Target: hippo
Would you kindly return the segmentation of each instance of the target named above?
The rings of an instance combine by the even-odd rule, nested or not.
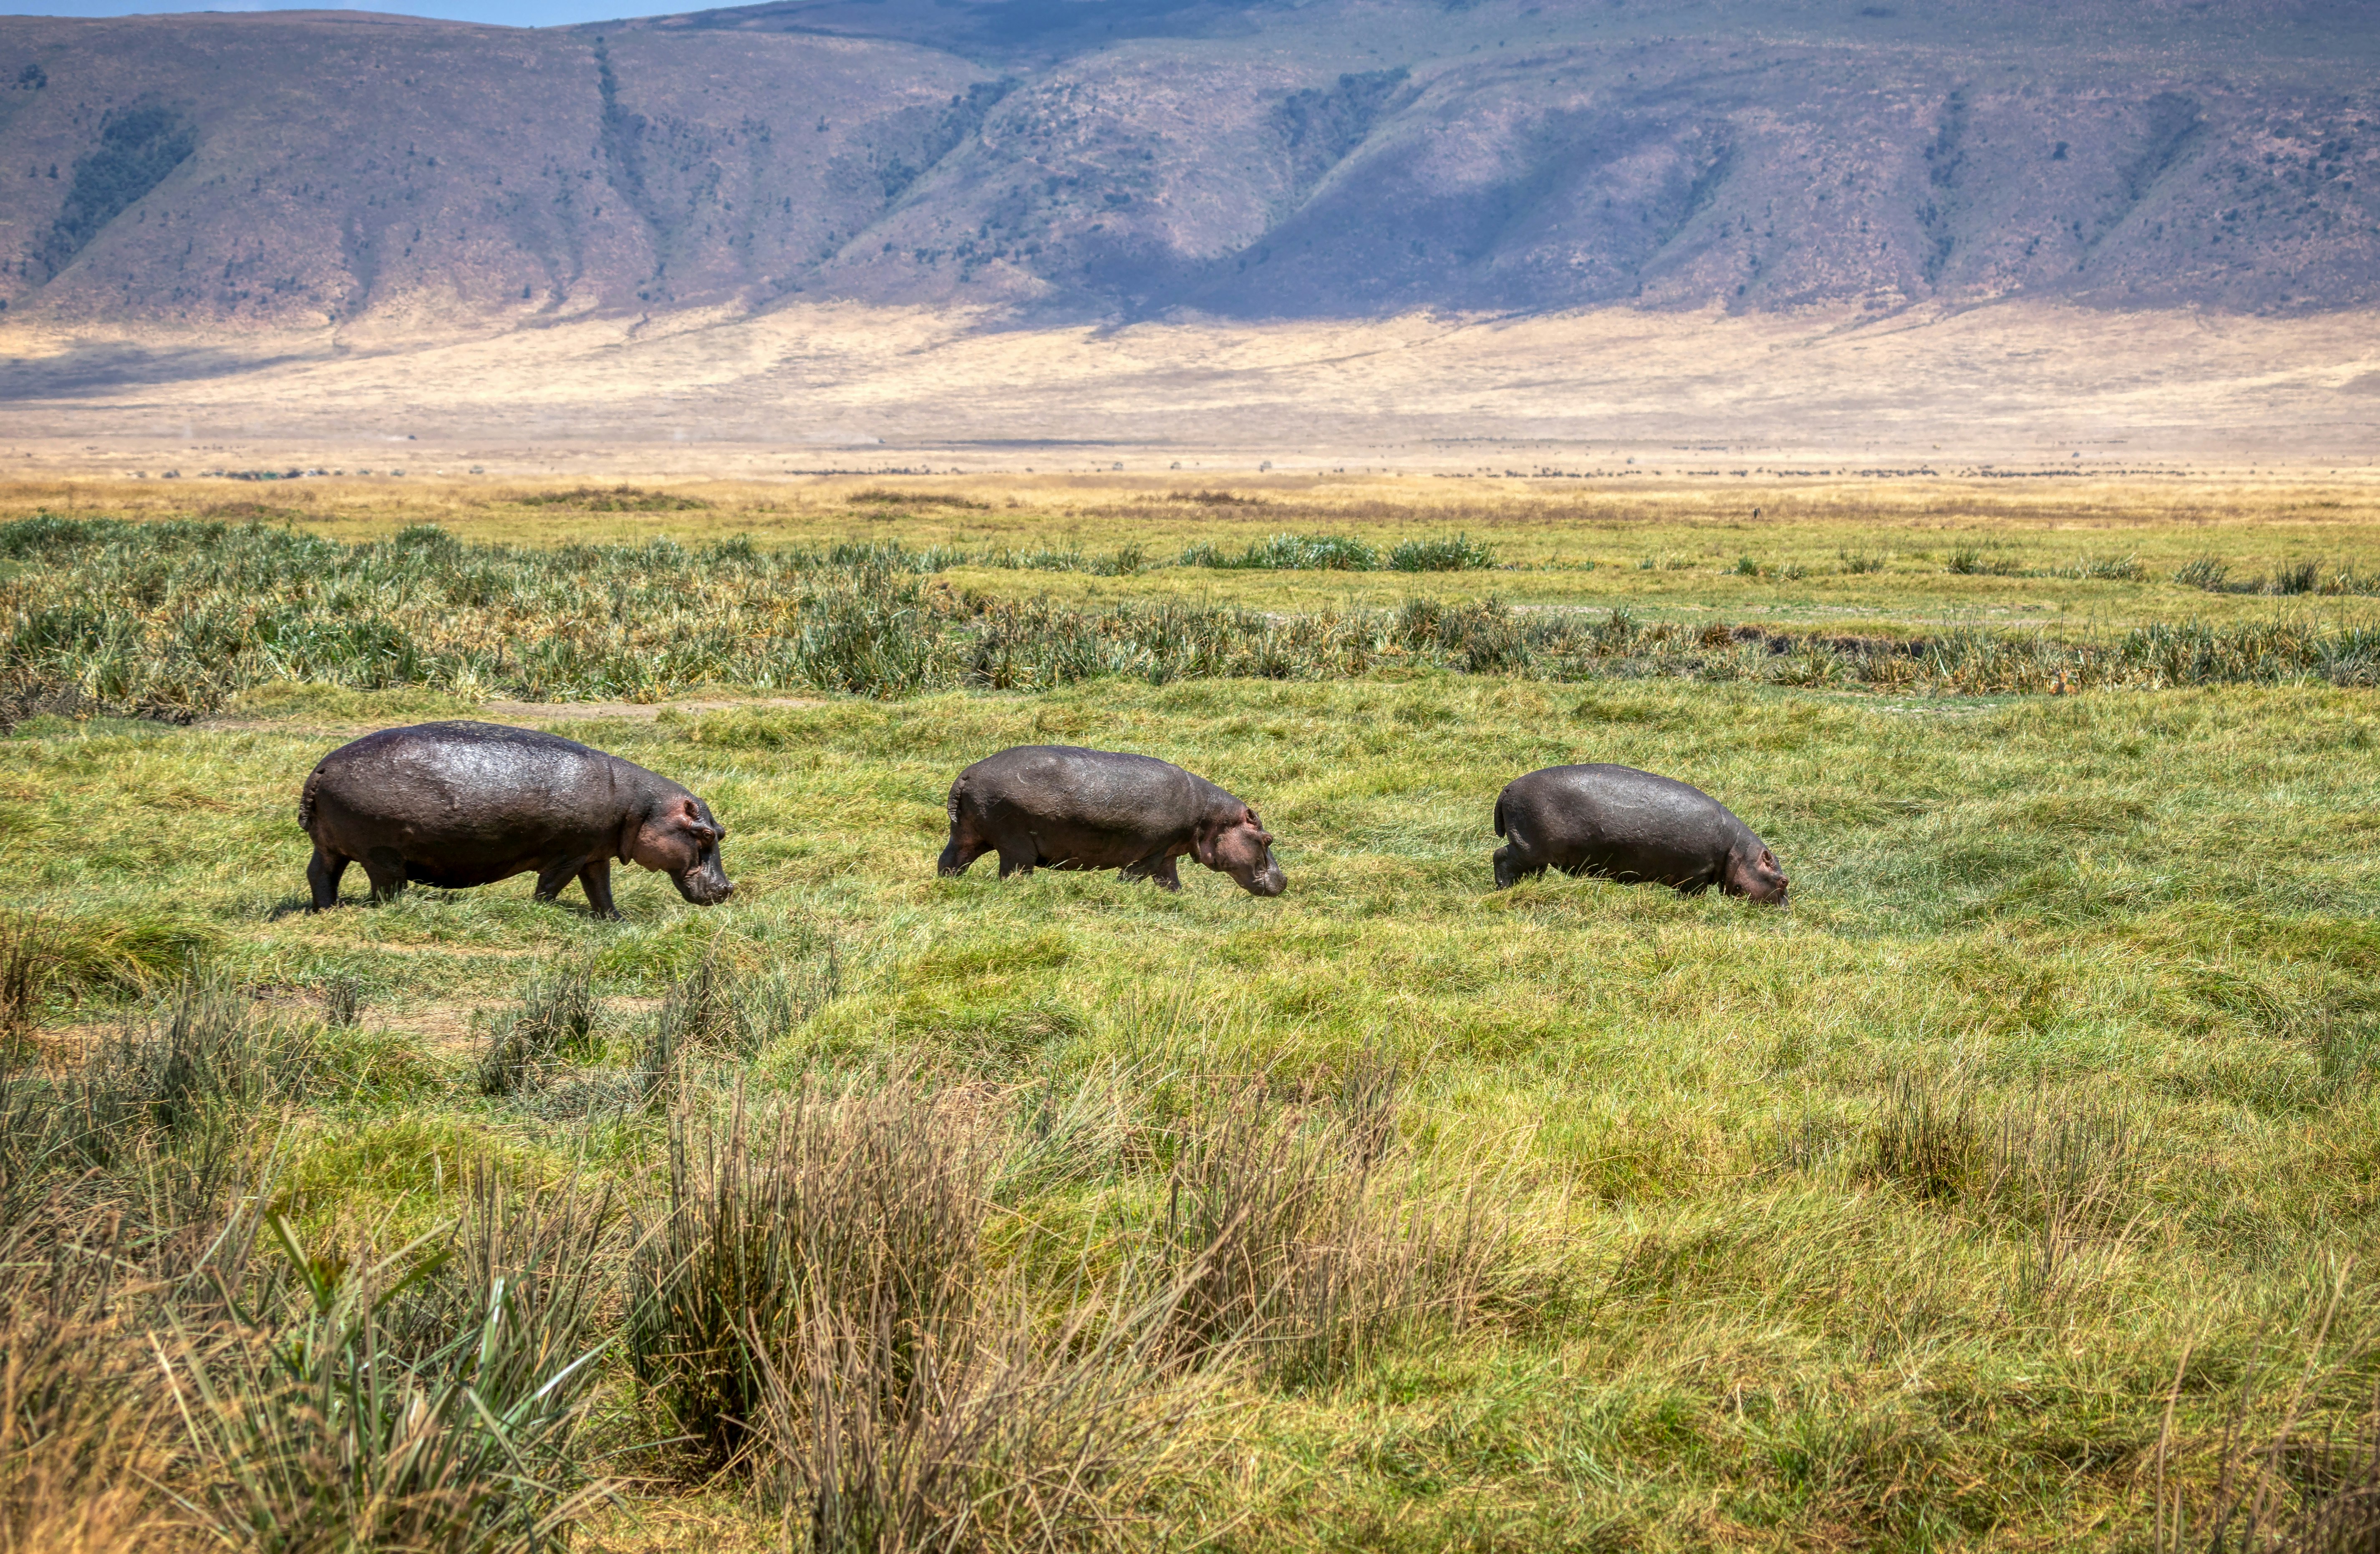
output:
[[[1173,859],[1186,854],[1261,898],[1280,895],[1286,878],[1270,850],[1271,835],[1245,803],[1199,776],[1152,757],[1062,747],[1036,746],[1008,748],[968,766],[953,782],[947,801],[951,836],[938,861],[939,875],[955,878],[986,851],[999,852],[1001,878],[1043,866],[1060,869],[1119,868],[1122,880],[1153,880],[1168,891],[1182,888]]]
[[[532,871],[537,875],[536,899],[551,902],[575,876],[598,917],[617,918],[609,871],[613,858],[668,874],[686,901],[707,906],[733,893],[718,851],[725,833],[703,801],[676,783],[612,755],[548,734],[482,722],[455,720],[384,730],[346,744],[324,757],[304,782],[298,820],[315,844],[308,872],[313,911],[336,905],[341,878],[351,860],[364,865],[375,901],[388,898],[412,880],[447,889],[468,888]]]
[[[1496,884],[1500,890],[1550,868],[1629,883],[1659,882],[1692,896],[1717,885],[1722,892],[1767,904],[1786,905],[1789,881],[1768,846],[1724,805],[1686,783],[1615,764],[1587,764],[1547,768],[1513,780],[1500,795],[1494,811],[1495,832],[1508,842],[1493,855]]]

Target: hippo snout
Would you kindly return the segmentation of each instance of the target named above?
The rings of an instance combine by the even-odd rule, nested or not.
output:
[[[1277,862],[1269,862],[1266,869],[1247,881],[1246,888],[1253,894],[1266,898],[1277,897],[1284,892],[1286,884],[1285,873]]]
[[[672,877],[679,892],[688,903],[699,905],[720,904],[733,895],[735,888],[721,869],[715,867]]]

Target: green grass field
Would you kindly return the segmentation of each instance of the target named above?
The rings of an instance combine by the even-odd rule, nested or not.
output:
[[[561,703],[508,713],[683,780],[725,821],[735,900],[704,911],[631,870],[616,924],[529,900],[529,880],[400,900],[308,916],[295,795],[315,759],[365,728],[470,711],[502,685],[244,683],[185,727],[56,702],[0,738],[0,900],[48,938],[9,1084],[50,1097],[196,961],[282,1055],[212,1092],[229,1121],[178,1123],[156,1101],[69,1196],[79,1210],[139,1197],[212,1149],[312,1247],[392,1250],[470,1211],[473,1167],[618,1199],[588,1332],[607,1341],[573,1428],[617,1498],[571,1508],[586,1548],[892,1547],[819,1512],[825,1381],[781,1411],[763,1464],[727,1471],[656,1439],[693,1427],[666,1373],[640,1367],[631,1242],[669,1218],[668,1137],[702,1134],[740,1087],[758,1113],[804,1094],[896,1094],[986,1152],[970,1273],[1047,1352],[1072,1313],[1128,1337],[1120,1290],[1198,1294],[1224,1260],[1181,1229],[1187,1196],[1231,1236],[1280,1231],[1196,1350],[1134,1348],[1113,1412],[1164,1427],[1095,1473],[1097,1516],[979,1520],[956,1546],[1267,1548],[2339,1548],[2380,1524],[2370,1412],[2380,1370],[2380,763],[2372,690],[2311,676],[2064,695],[1952,695],[1659,673],[1488,673],[1375,662],[1357,674],[1076,678],[1040,691],[931,690],[880,700],[770,685],[776,701],[632,717]],[[1275,532],[1473,536],[1518,570],[1431,573],[945,569],[952,586],[1014,598],[1197,600],[1270,613],[1430,595],[1895,630],[2005,609],[2119,626],[2374,617],[2363,596],[2215,593],[2170,578],[2200,556],[2259,577],[2307,559],[2352,580],[2380,567],[2376,504],[2351,492],[1911,493],[1770,496],[1768,528],[1723,521],[1721,495],[1678,491],[1623,512],[1392,490],[1334,523],[1321,496],[1268,492],[1276,511],[1143,525],[1138,497],[977,483],[881,525],[908,546],[1239,547]],[[1179,897],[1096,875],[933,877],[950,777],[981,754],[1026,741],[1135,749],[1177,760],[1248,799],[1277,835],[1290,890],[1267,903],[1193,868]],[[1491,805],[1501,783],[1539,765],[1612,760],[1684,777],[1721,797],[1770,842],[1795,881],[1791,912],[1560,878],[1491,891]],[[879,537],[837,492],[710,492],[714,508],[585,519],[609,537],[755,535],[762,545]],[[577,965],[592,975],[595,1025],[567,1061],[503,1096],[480,1093],[484,1052],[540,978]],[[433,518],[463,540],[554,540],[571,526],[550,510],[343,500],[325,485],[307,526],[351,541]],[[36,1263],[69,1159],[16,1120],[0,1194],[18,1265]],[[653,1081],[655,1029],[687,1030],[704,967],[799,994],[745,1007]],[[0,1500],[19,1547],[44,1527],[40,1429],[17,1425]],[[2136,577],[1948,573],[1954,547],[2046,572],[2083,555],[2140,557]],[[198,1483],[192,1448],[164,1414],[150,1420],[161,1482]],[[261,1310],[292,1295],[266,1247],[242,1265]],[[1311,1177],[1324,1212],[1268,1208],[1266,1182]],[[1007,1441],[978,1487],[1051,1448]],[[46,560],[19,559],[0,583],[36,589]]]

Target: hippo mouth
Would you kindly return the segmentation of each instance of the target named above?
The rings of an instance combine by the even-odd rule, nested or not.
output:
[[[722,875],[697,870],[672,877],[683,898],[693,904],[707,905],[717,904],[726,900],[734,893],[735,886]]]
[[[1247,882],[1245,887],[1251,893],[1263,898],[1277,897],[1284,892],[1286,884],[1285,874],[1277,867]]]

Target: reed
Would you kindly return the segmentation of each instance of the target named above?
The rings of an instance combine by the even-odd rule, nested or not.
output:
[[[620,547],[464,546],[427,525],[355,547],[256,525],[80,523],[42,516],[0,528],[0,554],[51,562],[0,583],[10,623],[0,644],[0,672],[57,705],[189,717],[255,686],[297,680],[373,689],[409,686],[544,700],[661,697],[709,686],[813,689],[884,698],[957,688],[1043,689],[1099,677],[1334,679],[1422,666],[1560,682],[1647,676],[1858,686],[1938,694],[2228,684],[2380,684],[2380,626],[2301,620],[2168,624],[2068,635],[1973,626],[1911,637],[1862,637],[1640,620],[1623,607],[1599,615],[1415,600],[1400,610],[1331,609],[1289,616],[1217,606],[1010,601],[927,588],[924,569],[945,561],[883,543],[768,552],[732,540],[692,552],[666,540]]]

